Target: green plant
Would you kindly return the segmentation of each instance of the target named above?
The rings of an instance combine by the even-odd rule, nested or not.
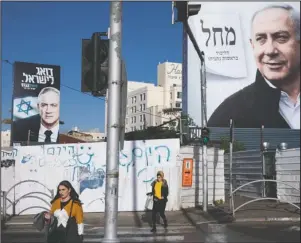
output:
[[[222,137],[221,139],[221,143],[220,148],[224,150],[226,152],[224,153],[229,153],[230,145],[230,139],[227,137]],[[243,143],[235,140],[233,142],[233,152],[242,151],[246,150],[245,149],[245,147]]]

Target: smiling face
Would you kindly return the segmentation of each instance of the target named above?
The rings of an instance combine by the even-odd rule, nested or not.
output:
[[[47,127],[51,127],[57,124],[59,120],[59,96],[56,92],[52,91],[48,91],[40,96],[40,98],[38,106],[39,111],[43,124],[47,126]]]
[[[261,12],[256,15],[253,21],[252,28],[252,37],[251,42],[257,67],[263,76],[267,79],[277,84],[277,82],[292,80],[296,79],[297,74],[300,78],[300,41],[297,40],[293,22],[288,11],[278,8],[271,8],[273,9],[268,9]]]

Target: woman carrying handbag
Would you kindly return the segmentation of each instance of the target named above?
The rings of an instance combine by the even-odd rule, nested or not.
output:
[[[47,222],[53,215],[57,220],[57,227],[48,235],[47,240],[48,243],[83,243],[83,233],[84,229],[83,218],[83,212],[82,205],[79,199],[79,197],[75,190],[69,181],[63,181],[58,185],[56,197],[51,201],[51,209],[49,213],[45,213],[45,218]]]

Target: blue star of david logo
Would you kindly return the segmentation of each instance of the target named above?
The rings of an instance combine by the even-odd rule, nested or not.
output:
[[[16,105],[18,108],[18,112],[23,112],[28,115],[29,111],[33,109],[31,105],[31,101],[26,101],[22,99],[21,98],[21,102],[17,105]]]

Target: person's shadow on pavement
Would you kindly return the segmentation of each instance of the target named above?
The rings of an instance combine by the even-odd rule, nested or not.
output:
[[[141,215],[141,220],[144,222],[149,223],[147,224],[151,227],[153,226],[152,223],[152,210],[146,209],[144,210],[144,214]],[[158,213],[156,216],[156,224],[161,224],[160,220],[160,216]]]

